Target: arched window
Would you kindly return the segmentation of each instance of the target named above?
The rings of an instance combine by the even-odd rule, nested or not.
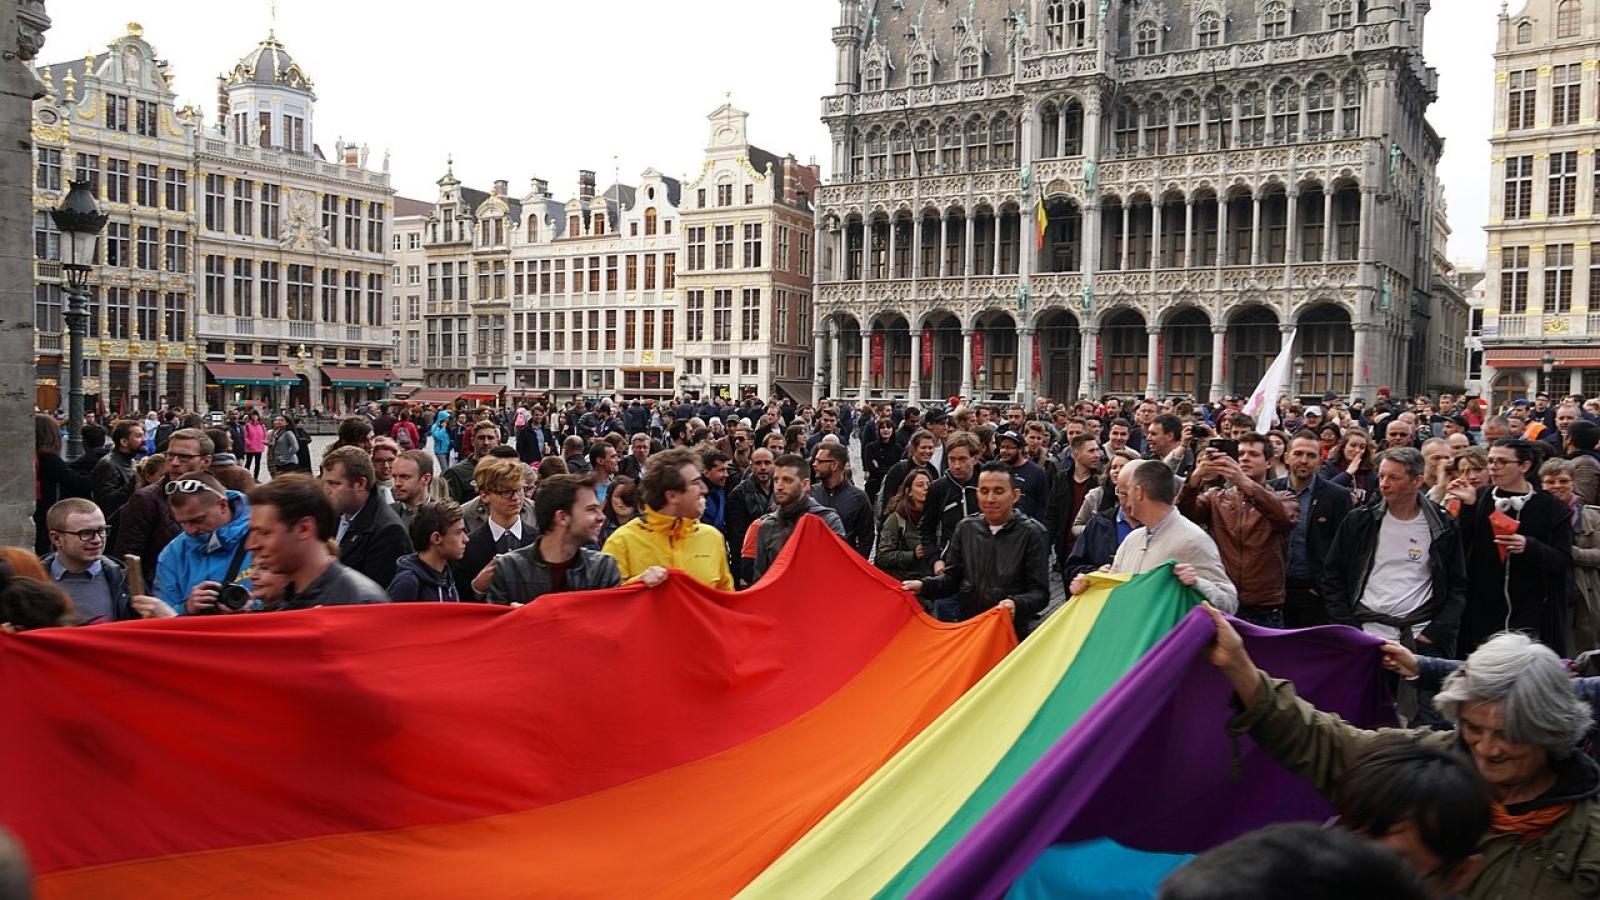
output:
[[[1527,21],[1522,21],[1517,27],[1517,44],[1527,44],[1531,42],[1532,36],[1532,30],[1531,23]]]
[[[1355,22],[1355,0],[1329,0],[1327,8],[1327,29],[1339,29],[1352,27]]]
[[[909,132],[901,125],[896,124],[893,128],[889,137],[891,159],[890,164],[890,171],[891,177],[909,177],[911,173],[911,150]]]
[[[968,167],[976,169],[986,167],[988,160],[988,131],[987,124],[981,117],[974,115],[966,121],[964,139],[968,153]]]
[[[1278,38],[1286,36],[1289,32],[1290,16],[1286,5],[1280,0],[1273,0],[1264,6],[1261,22],[1261,37],[1266,38]]]
[[[1272,105],[1272,142],[1277,143],[1291,143],[1299,138],[1300,89],[1297,84],[1285,78],[1273,87],[1271,95]]]
[[[1232,137],[1233,99],[1225,89],[1217,87],[1207,94],[1204,104],[1204,113],[1207,125],[1207,139],[1208,149],[1226,149],[1230,146]]]
[[[887,152],[887,147],[884,134],[880,129],[875,128],[867,134],[866,149],[868,173],[873,176],[880,177],[884,174],[887,164],[886,158]]]
[[[931,66],[928,55],[921,53],[912,57],[909,68],[910,82],[912,86],[924,86],[930,83],[931,75]]]
[[[1239,138],[1241,146],[1258,146],[1265,141],[1265,94],[1258,83],[1249,83],[1238,93],[1239,115]]]
[[[537,215],[530,215],[527,220],[526,239],[530,243],[538,240],[539,233],[538,220]]]
[[[1015,163],[1017,157],[1016,152],[1015,129],[1012,119],[1005,113],[996,114],[991,126],[992,157],[997,164],[1008,165]]]
[[[1191,91],[1186,91],[1173,102],[1174,143],[1173,152],[1194,152],[1199,149],[1200,137],[1200,99]]]
[[[1312,79],[1305,92],[1307,118],[1306,123],[1306,138],[1313,140],[1327,140],[1334,136],[1335,95],[1334,84],[1331,78],[1320,74]]]
[[[1362,90],[1361,77],[1358,72],[1351,72],[1340,82],[1340,134],[1344,137],[1354,137],[1360,133],[1360,111]]]
[[[1560,39],[1577,37],[1580,31],[1581,11],[1581,3],[1577,0],[1563,0],[1556,7],[1556,37]]]
[[[1145,151],[1157,154],[1166,153],[1168,120],[1168,106],[1166,100],[1159,95],[1155,95],[1146,100],[1143,112],[1145,131]]]
[[[936,145],[934,128],[930,122],[925,120],[917,124],[914,135],[915,151],[918,170],[922,174],[928,174],[933,170],[935,162],[935,149]]]
[[[1220,16],[1216,12],[1207,11],[1199,15],[1196,21],[1196,43],[1201,48],[1220,46],[1223,34]]]
[[[644,215],[644,232],[646,236],[651,236],[657,233],[658,216],[655,208],[651,207],[646,209]]]
[[[884,89],[884,70],[881,63],[874,61],[866,64],[863,80],[863,91],[880,91]]]
[[[1062,49],[1065,45],[1064,29],[1065,17],[1065,0],[1050,0],[1046,7],[1045,24],[1046,49],[1053,50]]]
[[[959,78],[964,79],[971,79],[979,77],[982,73],[981,56],[977,48],[969,46],[961,50],[958,63],[959,67]]]
[[[855,129],[853,136],[853,149],[852,172],[859,177],[866,173],[865,161],[865,136],[863,130]]]
[[[1136,29],[1135,40],[1135,56],[1152,56],[1159,52],[1159,27],[1154,21],[1146,20],[1139,23]]]
[[[1086,42],[1086,24],[1087,18],[1085,0],[1068,0],[1066,14],[1066,39],[1071,47],[1083,47]]]
[[[942,172],[954,172],[960,170],[961,160],[961,137],[959,129],[954,118],[948,118],[939,126],[939,167]]]
[[[1131,156],[1135,151],[1139,142],[1139,110],[1133,99],[1126,99],[1118,106],[1115,121],[1115,148],[1119,156]]]

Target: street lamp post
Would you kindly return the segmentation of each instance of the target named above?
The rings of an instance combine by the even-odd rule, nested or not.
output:
[[[83,453],[81,432],[84,418],[84,347],[88,318],[88,275],[96,260],[100,235],[109,217],[97,208],[90,182],[74,180],[61,206],[51,212],[56,227],[67,239],[63,245],[68,304],[64,316],[69,334],[68,393],[68,456],[75,459]]]
[[[1544,385],[1543,389],[1546,394],[1552,394],[1552,375],[1556,360],[1552,352],[1547,349],[1542,357],[1542,369],[1544,377]]]

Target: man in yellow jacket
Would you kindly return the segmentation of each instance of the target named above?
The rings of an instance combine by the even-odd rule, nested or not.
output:
[[[638,488],[644,513],[616,530],[605,543],[602,551],[615,559],[625,583],[636,580],[654,566],[677,569],[708,586],[725,591],[734,590],[724,537],[716,528],[698,521],[704,511],[707,488],[698,455],[687,449],[671,449],[649,458]]]

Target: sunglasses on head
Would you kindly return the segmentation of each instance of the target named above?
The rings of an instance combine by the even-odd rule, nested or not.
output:
[[[165,494],[169,497],[177,493],[188,494],[195,494],[203,491],[212,493],[219,497],[226,499],[226,494],[201,481],[193,479],[183,479],[169,482],[165,488]]]

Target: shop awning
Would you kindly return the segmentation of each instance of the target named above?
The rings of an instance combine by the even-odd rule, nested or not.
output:
[[[463,399],[480,400],[493,400],[498,398],[506,389],[504,385],[484,384],[473,384],[461,391],[460,395]]]
[[[804,380],[776,380],[773,385],[777,390],[797,403],[806,404],[813,402],[812,394],[813,388],[812,382]]]
[[[1519,369],[1538,368],[1542,367],[1544,352],[1549,352],[1553,358],[1555,368],[1577,368],[1600,367],[1600,348],[1589,347],[1577,348],[1546,348],[1539,347],[1523,348],[1491,348],[1485,351],[1484,364],[1499,369]]]
[[[402,385],[393,388],[391,392],[391,398],[398,400],[404,400],[408,398],[413,394],[422,389],[417,385]]]
[[[547,392],[532,390],[515,390],[508,392],[508,397],[527,400],[538,401],[545,399]]]
[[[286,366],[278,365],[227,363],[208,362],[205,366],[217,384],[261,386],[294,385],[299,383],[299,378]]]
[[[416,391],[408,398],[408,402],[415,403],[446,404],[454,402],[461,396],[461,390],[453,388],[430,388]]]
[[[336,387],[386,387],[392,384],[398,384],[399,380],[390,368],[374,368],[327,366],[322,366],[321,369],[329,384]]]

